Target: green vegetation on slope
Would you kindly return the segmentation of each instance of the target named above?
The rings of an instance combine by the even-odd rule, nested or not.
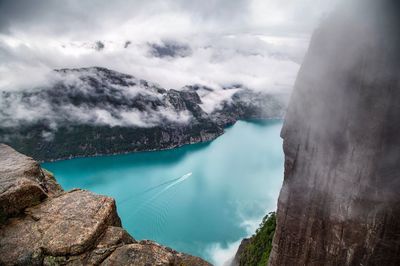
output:
[[[244,247],[239,257],[239,266],[263,266],[267,265],[269,257],[272,247],[272,242],[276,226],[276,216],[275,212],[271,212],[264,217],[262,222],[256,232],[249,240]]]

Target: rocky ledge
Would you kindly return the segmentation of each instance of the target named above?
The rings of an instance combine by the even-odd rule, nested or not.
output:
[[[122,228],[120,219],[117,213],[114,199],[78,189],[68,191],[64,191],[49,172],[41,168],[39,164],[31,158],[17,152],[7,145],[0,144],[0,265],[197,265],[211,265],[202,259],[181,253],[148,240],[137,241]]]

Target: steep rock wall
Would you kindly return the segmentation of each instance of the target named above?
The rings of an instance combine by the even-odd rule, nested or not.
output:
[[[400,265],[400,47],[398,25],[399,4],[391,0],[367,1],[348,3],[329,16],[315,32],[307,55],[298,76],[281,135],[284,140],[285,165],[284,182],[278,202],[277,223],[269,265]]]

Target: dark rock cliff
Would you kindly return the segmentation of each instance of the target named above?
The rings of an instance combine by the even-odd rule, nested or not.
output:
[[[400,77],[399,6],[398,1],[368,1],[350,2],[327,18],[313,36],[309,50],[298,76],[281,135],[284,140],[285,165],[284,182],[278,202],[277,223],[269,265],[400,265]]]
[[[206,266],[210,264],[196,257],[180,253],[151,241],[135,241],[121,226],[121,222],[116,210],[115,201],[111,198],[94,194],[88,191],[78,189],[65,192],[57,183],[53,176],[42,168],[32,159],[17,152],[4,144],[0,144],[0,265],[132,265],[136,266],[145,265],[180,265]]]

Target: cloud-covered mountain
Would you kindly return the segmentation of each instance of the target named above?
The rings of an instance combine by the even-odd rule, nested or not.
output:
[[[122,0],[106,1],[70,0],[55,4],[48,0],[41,0],[28,3],[20,0],[0,0],[0,89],[10,90],[41,83],[49,71],[54,69],[99,66],[108,68],[156,82],[165,88],[178,89],[188,84],[202,84],[214,88],[242,84],[252,89],[273,91],[291,90],[302,59],[306,50],[311,32],[327,9],[339,0],[300,0],[290,4],[277,0],[228,0],[211,1],[205,5],[202,1],[160,0],[148,1],[138,0],[128,1]]]
[[[290,4],[275,0],[230,0],[212,1],[206,4],[201,0],[107,1],[70,0],[58,3],[48,0],[29,2],[18,0],[0,1],[0,130],[1,140],[38,159],[63,158],[73,156],[175,147],[187,143],[208,140],[222,134],[224,126],[242,118],[282,116],[281,95],[291,91],[312,31],[326,11],[339,0],[300,0]],[[81,68],[85,66],[98,66],[103,68]],[[185,86],[189,84],[202,84],[198,86]]]
[[[184,87],[178,90],[165,89],[158,85],[132,76],[104,68],[93,67],[76,69],[62,69],[53,71],[48,78],[48,85],[16,90],[0,90],[0,140],[40,160],[58,159],[74,156],[83,156],[144,150],[165,149],[192,143],[211,140],[223,133],[224,127],[233,123],[240,119],[267,118],[281,118],[284,112],[286,95],[257,92],[238,85],[226,88],[215,89],[199,85]]]
[[[137,79],[132,76],[102,68],[96,68],[68,69],[55,70],[49,85],[12,92],[2,92],[0,121],[4,128],[20,124],[33,124],[39,122],[47,124],[52,128],[56,128],[60,125],[73,124],[85,124],[119,126],[151,127],[166,121],[180,123],[187,123],[190,115],[188,111],[174,107],[169,100],[173,97],[173,91],[169,92],[156,85],[143,80]]]

